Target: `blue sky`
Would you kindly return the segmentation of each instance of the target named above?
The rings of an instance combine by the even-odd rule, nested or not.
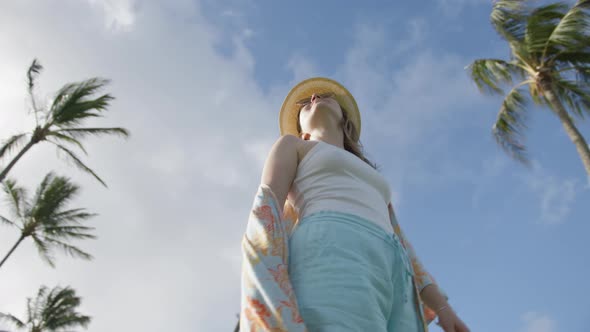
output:
[[[363,128],[361,139],[371,160],[375,160],[390,183],[399,220],[426,266],[449,295],[451,303],[473,331],[552,332],[587,330],[590,323],[590,287],[582,279],[590,273],[586,235],[590,230],[590,185],[577,153],[555,117],[544,109],[532,108],[526,138],[533,165],[529,170],[504,155],[490,135],[501,99],[481,96],[463,68],[478,57],[507,57],[508,50],[489,25],[490,2],[481,0],[432,0],[424,2],[366,1],[357,6],[336,1],[312,2],[178,0],[163,2],[134,0],[40,1],[25,0],[0,3],[0,73],[1,138],[30,127],[30,119],[25,116],[24,73],[31,60],[37,56],[46,68],[41,78],[41,95],[48,100],[62,83],[100,75],[114,80],[108,91],[117,97],[104,124],[129,127],[134,136],[127,143],[112,139],[89,141],[89,161],[111,186],[108,191],[58,160],[51,148],[39,147],[19,163],[12,175],[32,189],[50,168],[72,176],[85,190],[77,203],[101,214],[94,222],[100,239],[83,245],[97,257],[92,263],[59,257],[56,270],[42,264],[30,242],[23,245],[2,269],[0,311],[23,314],[26,296],[32,296],[41,283],[71,285],[84,297],[84,310],[95,317],[89,331],[122,330],[228,331],[233,327],[239,306],[240,240],[268,150],[278,135],[277,115],[282,99],[292,84],[309,76],[329,76],[342,82],[355,96],[361,109]],[[0,252],[6,251],[18,235],[5,227],[0,230]],[[577,122],[584,136],[590,139],[590,122]]]

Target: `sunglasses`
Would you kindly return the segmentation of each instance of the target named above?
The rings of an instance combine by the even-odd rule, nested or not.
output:
[[[304,107],[310,104],[311,104],[311,96],[300,100],[296,102],[296,106],[297,105],[301,107]],[[325,92],[327,93],[317,94],[316,97],[323,98],[327,98],[334,97],[335,95],[335,93],[331,92]]]

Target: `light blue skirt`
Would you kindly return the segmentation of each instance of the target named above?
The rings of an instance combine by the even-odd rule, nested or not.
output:
[[[409,259],[397,236],[393,233],[389,234],[382,228],[370,221],[355,215],[331,211],[321,211],[307,216],[299,221],[290,238],[289,245],[289,273],[302,318],[310,332],[344,332],[348,331],[393,332],[424,332],[420,316],[416,308],[412,282],[412,270]]]

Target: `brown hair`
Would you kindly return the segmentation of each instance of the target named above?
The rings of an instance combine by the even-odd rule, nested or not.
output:
[[[342,111],[343,117],[340,123],[340,126],[343,130],[344,142],[343,140],[344,149],[349,152],[353,154],[368,164],[375,169],[378,168],[376,164],[367,159],[364,155],[364,149],[362,144],[359,139],[358,131],[355,126],[353,122],[348,118],[347,113],[340,105]],[[299,120],[300,111],[297,117],[298,119],[297,124],[297,128],[298,134],[301,134],[302,129]]]

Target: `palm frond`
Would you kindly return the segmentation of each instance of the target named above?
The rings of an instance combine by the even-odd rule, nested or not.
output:
[[[82,315],[75,310],[81,305],[81,298],[77,296],[74,290],[68,287],[64,288],[55,287],[48,298],[47,303],[44,309],[44,325],[49,331],[61,330],[72,327],[81,326],[86,327],[89,323],[91,319],[89,316]]]
[[[510,54],[511,62],[516,62],[524,68],[530,73],[534,72],[534,68],[536,68],[537,64],[537,60],[534,55],[532,55],[529,53],[525,43],[523,42],[514,42],[509,44],[510,50],[511,50]]]
[[[34,91],[36,78],[38,77],[40,73],[43,68],[36,58],[34,59],[27,72],[27,83],[28,87],[27,89],[33,110],[35,112],[35,116],[38,125],[37,111],[39,112],[35,98]]]
[[[0,159],[1,159],[16,149],[23,145],[24,142],[27,137],[27,134],[19,134],[11,137],[3,142],[1,147],[0,148]]]
[[[35,309],[33,305],[32,304],[32,298],[27,298],[27,314],[26,312],[27,322],[28,322],[32,321],[35,317]],[[40,287],[43,288],[43,286]]]
[[[10,179],[6,179],[2,184],[3,190],[7,195],[8,200],[11,211],[16,217],[22,218],[24,214],[23,208],[25,207],[26,190],[22,187],[18,186],[15,180]]]
[[[521,43],[524,39],[526,23],[526,14],[527,7],[525,1],[505,0],[495,1],[491,14],[490,19],[493,26],[501,37],[502,37],[510,43]]]
[[[37,199],[31,209],[30,214],[38,223],[45,224],[50,221],[54,214],[60,213],[62,208],[70,201],[75,198],[79,191],[79,186],[73,183],[66,177],[56,176],[52,173],[49,173],[45,178],[37,191]]]
[[[75,208],[77,209],[72,209],[53,214],[53,219],[59,220],[59,222],[72,222],[77,224],[81,221],[83,221],[96,216],[98,214],[85,212],[87,210],[83,208]]]
[[[80,314],[77,310],[81,303],[81,298],[76,294],[75,290],[69,287],[62,288],[58,286],[50,290],[45,286],[41,286],[34,300],[31,298],[27,298],[27,313],[28,317],[26,322],[18,321],[23,324],[19,327],[27,327],[34,331],[66,331],[71,328],[78,327],[87,327],[91,320],[91,317]]]
[[[56,176],[53,172],[49,172],[44,178],[36,190],[35,195],[32,201],[30,209],[32,210],[36,209],[36,207],[41,205],[43,200],[45,191],[46,191],[48,186],[53,182]],[[28,211],[29,216],[30,215],[34,214],[34,211]]]
[[[575,72],[576,78],[577,80],[586,84],[590,84],[590,66],[588,67],[575,67]]]
[[[46,135],[48,136],[52,136],[56,138],[58,143],[59,141],[63,142],[73,144],[75,145],[83,151],[85,155],[89,155],[87,151],[81,143],[76,139],[67,135],[62,134],[58,131],[51,131]]]
[[[105,111],[109,104],[114,98],[109,94],[105,94],[93,99],[88,99],[110,82],[109,80],[98,78],[93,78],[86,81],[68,84],[61,88],[58,92],[50,109],[50,113],[51,123],[61,127],[75,126],[82,121],[91,117],[101,117],[100,112]]]
[[[544,50],[546,49],[550,37],[556,28],[557,25],[566,14],[569,8],[567,4],[558,2],[533,9],[527,18],[525,37],[525,42],[528,52],[531,54],[535,53],[540,59]]]
[[[525,124],[526,116],[526,99],[521,90],[517,87],[510,91],[503,101],[501,108],[498,114],[497,120],[493,127],[493,134],[497,142],[502,148],[506,152],[512,157],[525,164],[528,164],[528,159],[526,153],[526,149],[523,142],[524,137],[522,131],[527,128]]]
[[[580,84],[574,81],[570,81],[565,79],[560,79],[555,82],[556,94],[559,99],[568,106],[571,111],[580,118],[584,118],[584,113],[590,116],[590,87],[586,84]]]
[[[3,223],[10,226],[18,227],[16,223],[5,217],[1,215],[0,216],[0,223]]]
[[[590,65],[590,46],[588,50],[572,51],[574,52],[567,51],[563,51],[553,54],[549,57],[547,62],[547,66],[555,65],[559,67],[564,67],[572,69],[577,66],[586,66]]]
[[[50,246],[42,239],[36,234],[32,234],[31,237],[33,240],[40,256],[47,264],[54,268],[55,266],[54,260],[55,262],[55,260],[52,254]]]
[[[76,197],[79,191],[79,187],[76,185],[71,183],[65,178],[60,178],[58,177],[44,193],[44,198],[39,205],[35,209],[33,214],[32,212],[32,217],[42,224],[51,224],[55,219],[55,215],[60,213],[67,204]]]
[[[500,85],[507,85],[513,83],[513,76],[519,79],[523,79],[525,77],[525,73],[523,69],[515,65],[499,59],[478,59],[468,66],[472,80],[474,81],[481,92],[491,94],[502,94],[503,91]]]
[[[577,2],[563,17],[552,32],[548,39],[547,46],[552,45],[557,45],[567,50],[573,51],[588,47],[588,32],[590,28],[590,16],[586,11],[590,6],[590,0],[583,0]]]
[[[92,227],[82,226],[47,226],[42,228],[46,238],[69,240],[70,239],[95,239],[97,236],[87,233],[96,229]]]
[[[74,327],[80,327],[86,328],[90,323],[92,319],[90,316],[76,314],[74,315],[65,315],[59,319],[54,322],[51,326],[58,326],[61,330]]]
[[[80,300],[75,294],[75,292],[72,288],[68,287],[63,288],[59,287],[54,287],[51,291],[46,298],[45,304],[43,308],[43,312],[45,319],[45,324],[49,329],[49,325],[52,325],[50,321],[53,320],[58,319],[72,309],[80,305]]]
[[[74,164],[76,166],[80,169],[90,174],[103,185],[103,186],[108,187],[104,181],[91,169],[82,162],[78,156],[70,150],[65,147],[64,146],[57,143],[53,143],[57,146],[58,150],[60,150],[66,153],[66,154],[69,158]]]
[[[101,136],[104,135],[117,135],[126,138],[130,136],[130,134],[128,130],[124,128],[70,128],[66,129],[61,129],[56,131],[70,135],[75,138],[84,138],[89,135]]]
[[[37,78],[43,68],[41,64],[39,63],[37,59],[34,59],[29,68],[27,72],[27,76],[28,80],[27,80],[29,92],[30,90],[31,92],[34,87],[36,78]]]
[[[52,238],[45,238],[45,239],[49,245],[50,244],[53,248],[54,247],[58,248],[64,251],[65,253],[70,255],[70,256],[84,259],[89,260],[93,259],[93,256],[72,245],[66,243]]]
[[[30,321],[35,324],[42,324],[44,313],[43,311],[47,304],[47,298],[50,292],[48,286],[42,285],[39,289],[35,298],[34,304],[32,307],[34,315],[30,316]]]
[[[26,325],[25,323],[13,315],[9,313],[0,313],[0,321],[2,320],[7,321],[12,324],[14,325],[19,329],[21,329],[25,327]]]
[[[56,226],[79,226],[82,222],[99,215],[94,213],[85,212],[85,209],[73,209],[71,210],[63,211],[58,213],[54,213],[50,218],[46,224]]]

